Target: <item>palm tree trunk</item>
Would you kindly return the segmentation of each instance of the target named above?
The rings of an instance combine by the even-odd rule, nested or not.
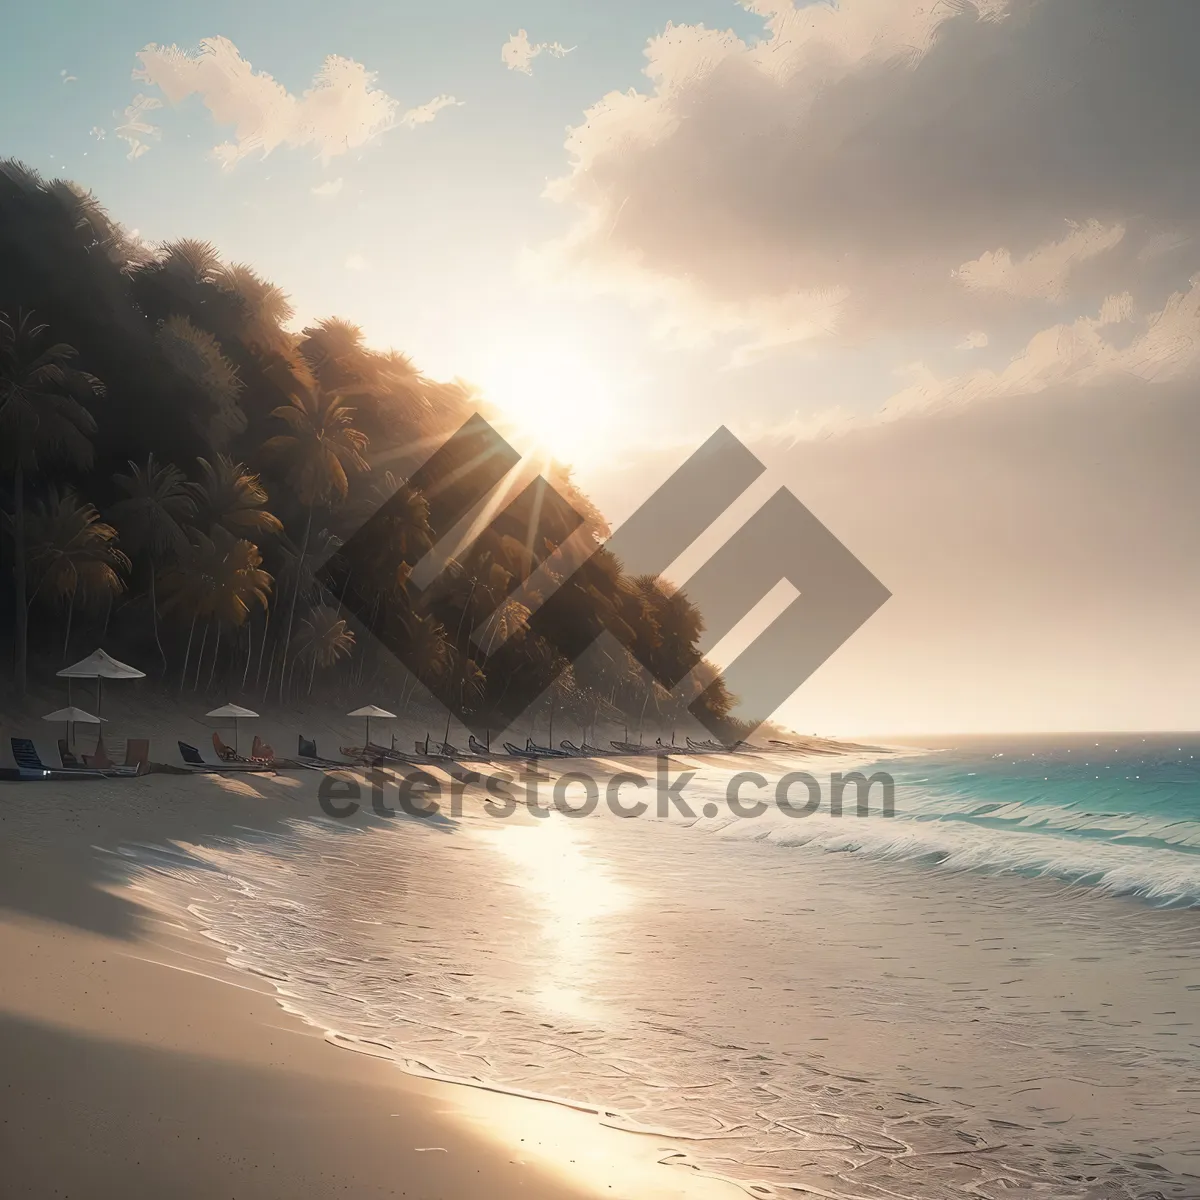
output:
[[[264,629],[259,649],[258,659],[256,667],[256,689],[261,681],[261,670],[263,661],[263,657],[268,641],[268,637],[270,625],[271,608],[267,607],[264,623]],[[269,690],[269,677],[268,680],[267,689],[263,690]]]
[[[181,675],[179,690],[181,696],[185,685],[190,657],[190,653],[196,620],[196,616],[194,614],[189,627],[189,633]]]
[[[218,660],[221,641],[221,628],[219,624],[216,629],[216,636],[214,646],[214,653],[207,685],[208,690],[211,691],[212,687]]]
[[[280,703],[284,703],[284,693],[287,677],[286,665],[291,644],[296,606],[305,564],[311,529],[315,502],[309,505],[304,536],[297,568],[297,574],[290,606],[287,626],[284,643],[280,677]]]
[[[253,620],[246,622],[247,640],[247,645],[245,667],[243,672],[242,687],[243,694],[246,686],[253,648]]]
[[[263,696],[265,700],[271,689],[271,682],[277,657],[273,646],[272,652],[268,659],[268,668],[267,677],[263,687]]]
[[[69,599],[62,655],[62,661],[65,663],[68,656],[69,641],[71,630],[74,605],[74,594]]]
[[[155,572],[152,560],[150,566],[151,571],[150,590],[152,617],[152,623],[154,638],[162,663],[162,672],[164,676],[168,666],[167,659],[161,643],[158,626]]]
[[[644,719],[645,711],[653,690],[653,681],[651,681],[648,686],[646,694],[639,717],[638,726],[638,739],[640,745],[642,737],[642,730]]]
[[[13,478],[14,500],[14,518],[13,522],[15,610],[14,679],[17,700],[24,699],[27,685],[27,656],[28,612],[26,595],[27,587],[27,569],[25,539],[24,478],[23,468],[18,461]]]
[[[198,690],[198,684],[208,637],[209,626],[206,622],[203,635],[200,649],[198,653],[197,664],[193,685],[193,691]]]

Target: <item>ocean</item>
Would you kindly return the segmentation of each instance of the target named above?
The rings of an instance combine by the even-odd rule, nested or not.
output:
[[[111,847],[115,863],[153,902],[199,926],[238,967],[272,981],[281,1001],[346,1047],[391,1057],[403,1070],[582,1108],[601,1122],[656,1140],[666,1169],[720,1176],[760,1198],[810,1193],[839,1200],[1039,1197],[1086,1200],[1200,1196],[1200,737],[1140,735],[958,739],[847,758],[681,759],[689,808],[625,819],[602,806],[582,819],[554,811],[496,819],[470,791],[458,816],[330,819],[316,805],[316,778],[236,782],[296,805],[282,835],[238,830],[200,845]],[[811,772],[823,789],[822,808],[802,818],[769,802],[759,816],[733,817],[725,800],[736,771],[758,772],[768,784],[797,769]],[[862,816],[849,793],[840,817],[828,811],[828,777],[855,769],[894,777],[894,815],[884,815],[878,786]]]

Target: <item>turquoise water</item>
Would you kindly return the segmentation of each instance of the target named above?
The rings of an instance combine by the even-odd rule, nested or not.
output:
[[[1014,736],[962,739],[910,757],[880,761],[871,767],[890,771],[897,781],[895,818],[867,817],[861,846],[831,846],[891,858],[914,858],[941,865],[1062,878],[1076,884],[1137,896],[1160,907],[1200,905],[1200,734],[1163,734]]]
[[[694,1169],[734,1181],[748,1196],[878,1200],[1196,1200],[1200,1155],[1195,1133],[1200,1062],[1200,737],[981,739],[894,753],[871,764],[895,776],[895,816],[883,816],[877,793],[866,816],[817,811],[801,819],[772,808],[749,820],[721,810],[733,772],[752,768],[770,779],[801,768],[820,779],[863,767],[863,756],[788,756],[675,764],[696,771],[686,798],[715,817],[625,820],[601,808],[584,820],[557,813],[493,820],[477,796],[453,822],[320,818],[312,781],[255,776],[244,785],[268,804],[307,799],[283,829],[261,835],[239,828],[203,844],[118,848],[139,893],[180,925],[195,920],[234,965],[271,982],[282,1001],[337,1044],[390,1058],[407,1072],[572,1105],[605,1124],[652,1136],[681,1196]],[[218,780],[183,780],[198,794]]]

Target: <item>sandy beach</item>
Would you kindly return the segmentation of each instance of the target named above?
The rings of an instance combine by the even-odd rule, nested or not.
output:
[[[117,846],[200,845],[238,831],[272,837],[293,817],[320,818],[313,773],[219,778],[155,774],[136,779],[0,786],[0,1061],[5,1065],[0,1100],[0,1198],[166,1195],[203,1197],[396,1196],[444,1200],[481,1196],[567,1198],[600,1196],[723,1197],[742,1194],[724,1183],[664,1170],[652,1140],[610,1130],[567,1108],[421,1078],[367,1052],[354,1052],[283,1006],[269,981],[238,970],[186,912],[175,918],[150,902],[111,853]],[[163,715],[154,706],[119,697],[109,701],[113,729],[152,733],[152,759],[178,764],[175,737],[193,740],[211,758],[211,731],[220,724]],[[253,727],[291,749],[295,724],[318,735],[329,753],[361,732],[361,724],[322,712]],[[46,763],[53,762],[54,730],[10,712],[5,730],[36,738]],[[427,732],[420,722],[399,725],[406,744]]]
[[[1194,887],[1188,855],[1087,842],[1057,844],[1041,878],[979,872],[987,827],[937,822],[897,759],[899,819],[817,813],[803,823],[769,811],[752,821],[713,817],[733,772],[844,769],[851,760],[771,755],[717,760],[679,754],[670,767],[697,813],[658,810],[627,821],[602,806],[585,818],[521,808],[498,820],[478,784],[432,819],[404,815],[391,778],[380,818],[360,773],[357,812],[336,821],[319,804],[320,772],[231,777],[166,775],[83,783],[2,785],[0,792],[0,1106],[1,1196],[296,1196],[731,1198],[797,1195],[944,1200],[960,1195],[1091,1200],[1195,1196],[1197,926],[1194,908],[1165,909],[1063,879],[1091,877],[1065,854],[1075,844],[1124,888],[1148,870],[1175,889]],[[353,738],[353,724],[311,712],[264,729],[281,746],[290,721],[331,749]],[[157,759],[171,742],[150,711],[114,702],[114,728],[152,732]],[[618,770],[656,771],[651,761],[611,759],[586,764],[601,793]],[[994,844],[1027,865],[1046,839],[1013,834]],[[206,728],[171,718],[198,745]]]
[[[390,1062],[337,1048],[315,1027],[282,1009],[270,984],[232,969],[214,943],[138,901],[137,893],[119,885],[97,846],[196,839],[237,825],[269,832],[288,801],[243,795],[227,781],[156,776],[108,783],[7,787],[0,795],[0,1057],[5,1067],[0,1095],[0,1197],[169,1195],[202,1197],[397,1196],[430,1198],[730,1195],[731,1189],[671,1178],[637,1138],[603,1131],[562,1109],[480,1093],[402,1073]]]

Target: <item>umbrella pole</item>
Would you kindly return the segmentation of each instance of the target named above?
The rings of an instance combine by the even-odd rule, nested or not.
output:
[[[370,744],[370,717],[366,716],[366,739],[365,748],[369,748]]]
[[[239,753],[240,747],[239,748],[238,725],[238,719],[235,715],[234,719],[235,729],[235,754]]]

